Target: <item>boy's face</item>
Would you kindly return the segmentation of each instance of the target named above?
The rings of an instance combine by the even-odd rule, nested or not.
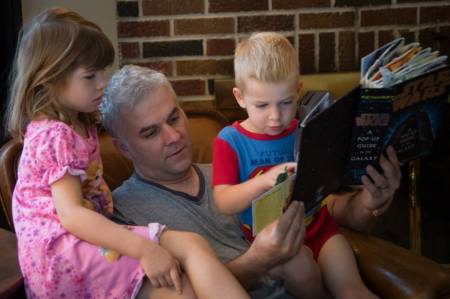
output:
[[[297,101],[302,85],[298,78],[292,79],[288,79],[275,82],[263,82],[250,78],[245,80],[245,91],[234,87],[233,92],[239,105],[247,111],[248,118],[240,124],[246,129],[252,132],[261,134],[276,135],[284,131],[290,124],[296,113]]]

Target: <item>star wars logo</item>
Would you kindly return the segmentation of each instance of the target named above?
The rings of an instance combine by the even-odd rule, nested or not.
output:
[[[446,69],[436,72],[425,77],[421,79],[415,80],[405,85],[401,93],[395,96],[393,104],[393,110],[396,111],[420,102],[424,101],[443,95],[447,90],[450,83],[450,69],[446,67]]]

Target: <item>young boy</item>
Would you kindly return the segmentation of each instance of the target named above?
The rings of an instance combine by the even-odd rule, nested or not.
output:
[[[299,95],[302,85],[299,79],[299,65],[297,52],[287,39],[276,33],[267,32],[252,35],[249,39],[241,42],[236,48],[234,61],[236,86],[233,93],[239,105],[247,111],[248,118],[225,128],[220,132],[214,143],[213,176],[214,194],[217,206],[222,213],[231,215],[239,213],[247,236],[251,236],[251,201],[274,185],[278,175],[287,169],[292,171],[295,167],[294,156],[295,130],[299,121],[294,119]],[[286,289],[294,296],[304,298],[324,298],[328,290],[334,298],[377,298],[364,285],[360,277],[352,250],[340,232],[326,205],[317,212],[312,221],[307,227],[303,246],[296,256],[282,265],[272,269],[271,274],[284,280]],[[315,259],[311,259],[310,249]]]

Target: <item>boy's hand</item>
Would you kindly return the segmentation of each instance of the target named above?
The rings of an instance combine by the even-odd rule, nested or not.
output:
[[[280,164],[272,167],[266,172],[260,175],[261,179],[264,179],[267,190],[277,184],[277,179],[279,175],[288,172],[286,173],[291,173],[295,172],[297,163],[293,162],[288,162],[286,163]]]
[[[401,174],[400,164],[395,151],[391,145],[387,149],[387,158],[383,154],[380,158],[380,165],[383,171],[383,173],[378,172],[374,167],[370,166],[367,167],[367,177],[366,175],[362,177],[362,181],[365,188],[371,196],[364,198],[363,205],[375,216],[382,215],[388,208],[393,199],[394,195],[400,184]],[[370,176],[370,180],[368,176]]]
[[[153,287],[157,288],[162,287],[174,287],[177,293],[181,294],[182,292],[180,273],[181,273],[179,262],[165,249],[157,244],[151,243],[149,245],[142,249],[142,253],[140,259],[140,266],[143,268]]]

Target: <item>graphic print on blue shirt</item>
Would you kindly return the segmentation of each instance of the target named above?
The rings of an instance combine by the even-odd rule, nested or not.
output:
[[[228,143],[238,157],[240,182],[244,182],[277,164],[294,161],[295,130],[286,135],[280,133],[281,137],[273,136],[269,136],[265,139],[259,139],[253,138],[242,133],[234,126],[229,126],[222,130],[218,137]],[[240,214],[240,219],[243,224],[251,228],[252,224],[252,215],[251,206]]]

